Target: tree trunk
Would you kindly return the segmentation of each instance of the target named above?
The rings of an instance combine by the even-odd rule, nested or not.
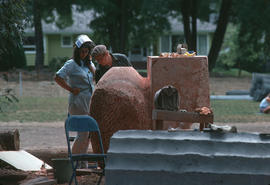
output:
[[[192,7],[191,11],[192,9],[191,13],[192,15],[191,14],[192,20],[192,33],[191,38],[192,42],[191,47],[190,49],[196,52],[197,52],[197,0],[192,0],[191,3],[192,3],[191,6]]]
[[[44,55],[43,38],[43,34],[41,20],[41,10],[39,5],[38,0],[34,0],[33,4],[34,18],[35,37],[36,50],[35,65],[37,72],[39,72],[39,70],[43,68],[44,64]]]
[[[18,151],[20,148],[20,143],[19,132],[16,128],[16,130],[8,131],[1,131],[0,134],[0,151]]]
[[[190,8],[189,3],[190,5],[189,1],[183,0],[182,0],[181,7],[181,11],[183,19],[184,30],[184,34],[186,42],[188,46],[188,48],[189,48],[191,44],[191,40],[190,25],[190,16],[189,18],[190,13],[189,12]]]
[[[126,54],[127,54],[126,47],[127,36],[127,32],[126,27],[127,29],[127,19],[126,0],[121,0],[121,13],[120,17],[121,15],[120,26],[120,52]]]
[[[226,30],[229,19],[229,12],[232,4],[232,0],[222,0],[221,9],[220,7],[219,17],[217,25],[212,42],[210,51],[208,55],[209,67],[209,71],[213,71],[212,70],[215,66],[217,58],[218,58],[219,52],[221,48]]]

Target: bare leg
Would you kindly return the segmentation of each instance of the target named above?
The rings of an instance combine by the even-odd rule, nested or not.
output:
[[[89,132],[79,132],[77,137],[74,143],[73,144],[72,149],[72,153],[76,154],[81,153],[87,153],[88,148],[90,141],[89,136]]]

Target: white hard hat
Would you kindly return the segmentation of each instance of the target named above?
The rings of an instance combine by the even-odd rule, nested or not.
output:
[[[80,37],[79,35],[76,41],[75,44],[79,49],[84,43],[88,42],[93,43],[93,41],[86,35],[80,35]]]

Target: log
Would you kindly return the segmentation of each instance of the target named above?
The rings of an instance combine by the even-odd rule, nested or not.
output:
[[[16,130],[12,130],[0,131],[0,151],[18,151],[20,148],[20,142],[19,133],[18,129],[14,129]]]
[[[19,184],[19,181],[21,181],[27,178],[28,174],[29,173],[19,170],[4,168],[0,168],[0,184],[7,185],[15,185]]]

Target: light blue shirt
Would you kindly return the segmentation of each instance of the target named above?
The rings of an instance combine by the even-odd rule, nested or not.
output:
[[[261,110],[267,108],[270,104],[266,99],[265,97],[261,102],[259,106]]]
[[[79,66],[73,59],[69,59],[63,66],[60,70],[56,72],[57,75],[62,78],[73,88],[80,88],[80,93],[77,95],[73,95],[71,92],[69,95],[69,106],[68,110],[70,114],[75,115],[77,115],[88,114],[90,109],[90,101],[92,94],[94,90],[93,78],[93,74],[89,69],[87,66],[84,66],[82,60],[81,62],[81,66]],[[91,61],[91,65],[95,68],[94,64]]]

